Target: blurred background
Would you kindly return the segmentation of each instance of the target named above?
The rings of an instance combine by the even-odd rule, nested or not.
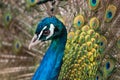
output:
[[[41,43],[37,46],[33,48],[30,50],[29,51],[28,46],[34,34],[36,27],[37,23],[43,18],[51,15],[54,15],[62,21],[67,27],[66,27],[68,32],[73,31],[75,30],[73,26],[74,25],[73,22],[74,17],[79,14],[83,14],[87,16],[86,22],[90,19],[92,15],[95,15],[89,11],[87,4],[85,1],[86,0],[66,0],[56,1],[56,5],[54,5],[50,2],[48,2],[44,4],[39,5],[35,5],[35,1],[37,0],[0,0],[0,80],[30,80],[39,64],[44,54],[50,43],[50,41]],[[114,48],[111,52],[112,55],[116,56],[120,56],[120,37],[119,39],[120,33],[120,28],[119,26],[120,22],[120,18],[117,22],[116,20],[116,25],[114,30],[112,26],[110,29],[108,29],[101,27],[100,29],[102,34],[103,34],[108,37],[108,42],[113,46],[108,46],[107,51],[108,49],[109,52],[110,48]],[[113,37],[115,34],[117,38],[113,39]],[[120,58],[120,57],[116,57],[119,59],[117,59],[119,62]],[[107,29],[108,31],[108,33],[104,33],[106,32]],[[117,53],[117,55],[114,55],[114,53]],[[54,9],[54,12],[53,10],[51,9]],[[53,12],[53,14],[52,14],[52,10]]]
[[[52,3],[50,2],[48,2],[44,4],[39,5],[35,5],[35,2],[38,0],[0,0],[0,80],[30,80],[39,64],[50,42],[51,41],[46,42],[42,42],[42,43],[35,47],[30,50],[29,51],[28,46],[32,38],[36,28],[37,23],[43,18],[46,17],[50,16],[49,12],[52,8]],[[60,4],[58,9],[63,10],[62,6],[66,5],[67,3],[66,1],[62,1]],[[64,16],[68,15],[63,13],[59,11],[57,16],[59,18],[63,21],[61,16],[59,15],[61,14]]]
[[[32,38],[35,31],[37,22],[42,18],[46,16],[48,16],[45,10],[46,5],[36,6],[34,8],[30,8],[30,5],[29,0],[0,0],[0,80],[30,80],[34,72],[43,56],[46,49],[49,44],[45,42],[35,47],[30,50],[28,50],[28,46]]]

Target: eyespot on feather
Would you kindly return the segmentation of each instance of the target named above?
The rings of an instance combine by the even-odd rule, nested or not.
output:
[[[5,11],[3,18],[5,28],[6,26],[7,28],[12,20],[12,13],[8,11],[6,13]]]
[[[101,36],[99,40],[98,38],[98,44],[100,48],[100,52],[103,52],[107,45],[107,39],[103,36]]]
[[[90,27],[94,29],[95,30],[97,30],[99,26],[99,21],[96,17],[92,17],[94,18],[91,18],[89,23]]]
[[[76,29],[80,29],[84,24],[85,21],[83,16],[81,15],[76,16],[74,19],[74,23],[73,21],[74,26]]]
[[[101,0],[87,0],[89,8],[91,9],[89,10],[96,10],[98,8],[100,1]]]
[[[106,59],[103,63],[102,61],[103,65],[103,68],[101,69],[104,77],[105,79],[109,76],[110,76],[112,71],[113,71],[115,67],[115,63],[113,59]]]
[[[102,72],[101,74],[98,70],[95,78],[95,80],[103,80]]]
[[[14,40],[13,45],[13,52],[15,53],[19,53],[21,49],[22,45],[20,41],[18,40]]]
[[[110,22],[114,17],[116,13],[117,9],[116,6],[112,5],[109,5],[106,10],[104,19],[106,22]]]

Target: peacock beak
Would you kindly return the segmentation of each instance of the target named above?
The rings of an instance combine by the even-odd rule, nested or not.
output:
[[[29,47],[29,50],[34,46],[40,43],[41,42],[38,38],[36,34],[35,34],[32,39],[30,43],[28,49]]]

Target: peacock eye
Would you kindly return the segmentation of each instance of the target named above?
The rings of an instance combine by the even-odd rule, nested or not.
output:
[[[46,36],[50,34],[50,30],[45,30],[42,32],[44,33],[42,34]]]

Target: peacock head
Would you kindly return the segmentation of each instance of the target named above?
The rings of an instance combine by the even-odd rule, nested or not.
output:
[[[29,49],[34,46],[38,44],[42,41],[50,40],[55,39],[61,35],[65,28],[65,27],[61,21],[60,21],[55,17],[49,17],[45,18],[39,22],[36,29],[35,34],[32,39],[30,44],[29,45]]]

